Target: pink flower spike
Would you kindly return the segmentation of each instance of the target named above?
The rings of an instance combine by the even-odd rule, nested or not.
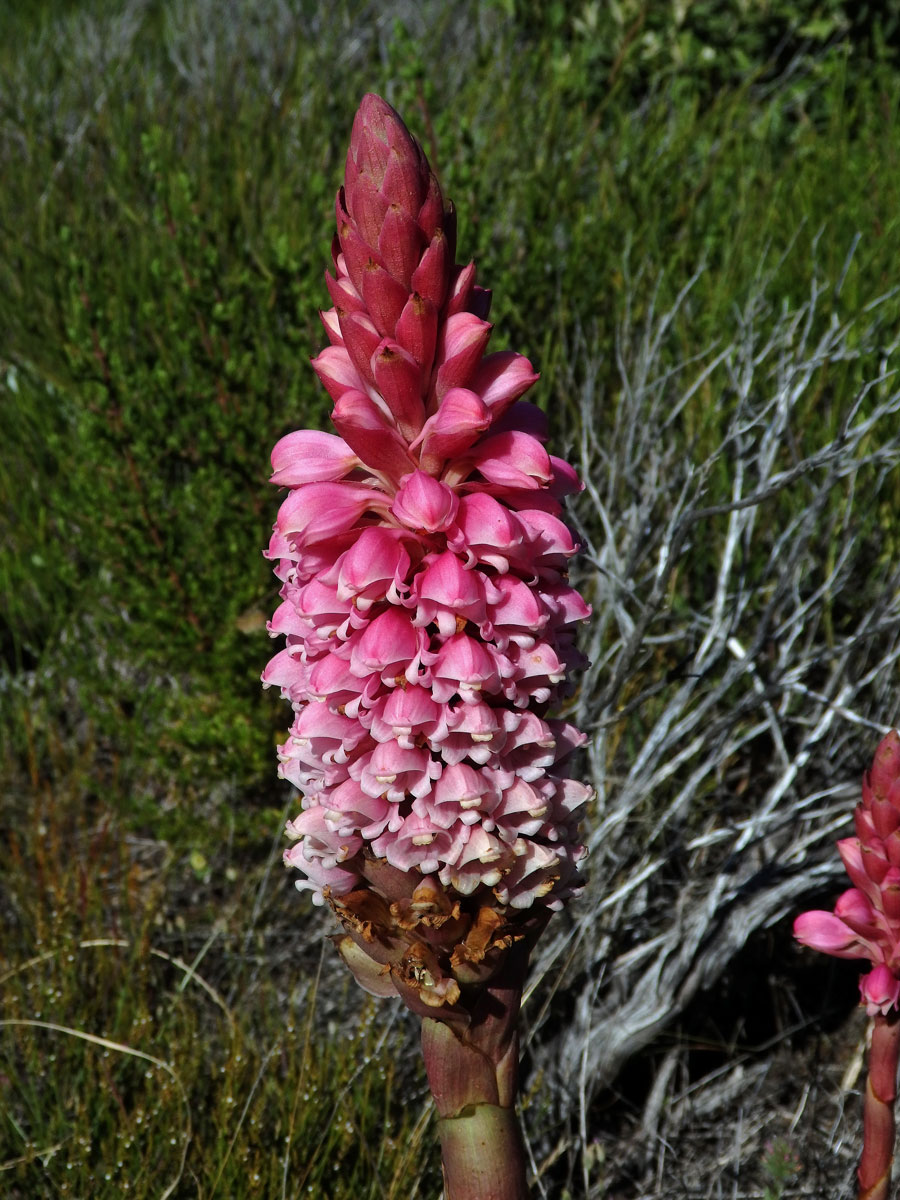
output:
[[[590,790],[564,777],[561,761],[578,747],[580,737],[562,722],[548,723],[544,708],[571,687],[567,674],[578,661],[570,626],[588,611],[564,577],[575,546],[554,494],[573,489],[575,473],[546,452],[547,422],[543,411],[519,399],[538,378],[528,359],[511,351],[488,355],[490,293],[475,283],[475,265],[455,266],[456,219],[418,143],[383,99],[367,95],[357,113],[335,209],[334,272],[325,276],[333,307],[320,314],[329,342],[312,364],[333,402],[335,434],[301,430],[281,438],[273,453],[274,481],[288,487],[267,552],[283,585],[269,632],[285,636],[288,645],[267,666],[263,682],[279,687],[295,709],[290,734],[279,750],[279,774],[303,792],[302,811],[290,830],[300,841],[287,857],[317,901],[326,899],[344,921],[355,951],[389,970],[388,990],[435,1007],[460,1002],[460,985],[501,969],[507,946],[516,944],[518,912],[541,904],[534,928],[578,890],[578,817]],[[415,897],[426,876],[431,880],[427,912],[439,920],[424,933]]]
[[[880,1014],[886,1017],[892,1008],[896,1008],[900,999],[900,981],[890,969],[883,964],[877,964],[869,974],[861,977],[859,984],[862,1003],[866,1005],[867,1013],[870,1017]]]

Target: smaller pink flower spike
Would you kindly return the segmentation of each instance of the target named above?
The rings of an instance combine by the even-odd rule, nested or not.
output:
[[[812,911],[800,915],[794,922],[794,936],[800,943],[836,957],[869,959],[874,969],[860,981],[861,995],[870,1015],[898,1008],[900,999],[900,866],[893,865],[898,824],[891,815],[900,799],[900,734],[892,730],[880,743],[871,769],[864,775],[861,800],[853,816],[858,836],[840,840],[837,847],[854,887],[843,893],[836,903],[834,912]]]

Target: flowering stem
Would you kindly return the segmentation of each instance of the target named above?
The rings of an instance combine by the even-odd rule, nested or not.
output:
[[[889,1194],[895,1135],[894,1107],[897,1093],[898,1056],[900,1056],[900,1015],[895,1008],[885,1016],[878,1012],[874,1017],[868,1077],[864,1105],[864,1128],[863,1149],[858,1171],[859,1185],[859,1200],[887,1200]]]

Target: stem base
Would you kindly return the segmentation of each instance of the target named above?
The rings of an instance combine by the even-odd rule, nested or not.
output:
[[[523,1144],[515,1108],[490,1104],[469,1106],[455,1117],[439,1119],[438,1125],[442,1154],[446,1200],[528,1200]]]

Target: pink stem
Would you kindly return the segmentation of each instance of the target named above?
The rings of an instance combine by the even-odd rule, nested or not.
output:
[[[891,1179],[895,1134],[895,1121],[894,1108],[897,1092],[898,1057],[900,1053],[900,1015],[895,1009],[886,1016],[877,1013],[874,1020],[863,1116],[864,1128],[862,1154],[858,1170],[859,1186],[858,1200],[888,1200]]]

